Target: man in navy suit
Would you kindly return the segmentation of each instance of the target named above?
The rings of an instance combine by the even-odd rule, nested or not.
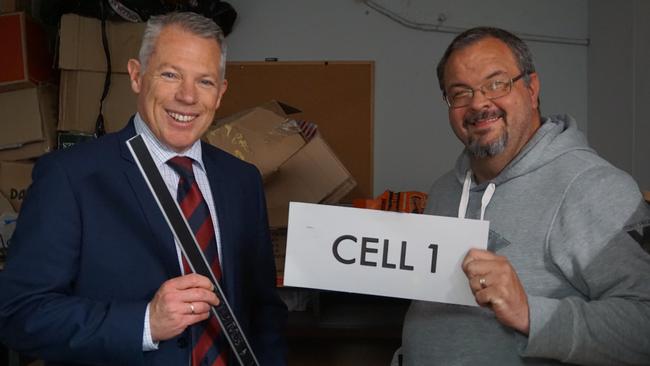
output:
[[[286,344],[282,334],[286,318],[286,308],[275,291],[275,274],[262,183],[256,168],[200,141],[200,137],[209,128],[227,85],[224,75],[226,52],[222,31],[211,20],[192,13],[175,13],[153,18],[148,22],[138,60],[130,60],[128,66],[132,88],[138,96],[137,113],[122,131],[43,156],[35,166],[32,185],[24,201],[5,268],[0,274],[0,340],[11,348],[47,360],[50,364],[189,365],[192,345],[189,328],[208,319],[210,306],[219,303],[208,278],[195,274],[184,273],[179,250],[124,141],[138,134],[142,135],[171,193],[175,197],[180,176],[165,162],[178,155],[191,158],[193,171],[212,218],[223,277],[222,288],[261,365],[281,365],[286,363]],[[236,359],[231,356],[227,364],[236,365]]]

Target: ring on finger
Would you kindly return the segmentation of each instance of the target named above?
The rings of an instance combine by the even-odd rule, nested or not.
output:
[[[195,309],[193,303],[190,302],[189,304],[191,313],[192,314],[194,315],[195,313]]]
[[[482,277],[479,279],[479,283],[481,287],[481,288],[485,289],[487,287],[486,280],[484,277]]]

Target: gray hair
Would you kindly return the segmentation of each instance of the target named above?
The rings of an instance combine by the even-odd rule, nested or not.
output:
[[[222,81],[225,77],[227,47],[224,34],[221,28],[212,20],[201,15],[191,12],[173,12],[167,14],[150,17],[146,25],[139,53],[139,59],[141,66],[143,72],[146,68],[150,57],[154,50],[155,44],[163,28],[167,26],[175,25],[195,35],[203,38],[215,40],[219,46],[221,53],[221,58],[219,68],[219,74]]]
[[[462,49],[488,37],[495,38],[505,43],[509,48],[515,57],[520,72],[524,74],[523,81],[529,86],[531,80],[529,74],[535,72],[535,67],[533,63],[531,52],[525,42],[513,34],[505,30],[491,27],[476,27],[465,31],[456,36],[445,52],[438,64],[436,70],[440,88],[445,94],[444,85],[444,71],[449,58],[454,51]]]

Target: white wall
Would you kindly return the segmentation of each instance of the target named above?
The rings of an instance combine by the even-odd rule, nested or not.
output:
[[[590,142],[604,157],[633,176],[643,190],[650,190],[650,115],[647,107],[650,99],[650,24],[647,19],[650,14],[650,2],[642,0],[616,2],[601,0],[591,0],[589,6],[591,44],[589,48],[589,115],[591,116],[589,134]]]
[[[376,11],[359,0],[335,0],[325,1],[303,0],[228,0],[240,16],[229,38],[229,61],[258,61],[273,56],[282,61],[311,60],[375,60],[374,189],[376,195],[387,189],[398,191],[409,190],[427,191],[434,179],[450,169],[462,147],[448,127],[446,104],[442,102],[435,75],[435,66],[454,34],[420,31],[403,26]],[[436,23],[440,13],[444,13],[447,19],[444,25],[465,28],[477,25],[489,25],[503,27],[513,32],[579,39],[587,39],[587,0],[508,0],[492,1],[470,0],[375,0],[381,5],[406,18],[418,23]],[[587,46],[530,42],[542,84],[542,114],[571,113],[585,130],[587,125]]]

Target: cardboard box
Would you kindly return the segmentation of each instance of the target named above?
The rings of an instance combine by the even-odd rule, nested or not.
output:
[[[28,12],[26,13],[31,14],[32,5],[30,0],[0,0],[0,13],[7,13],[21,11]]]
[[[336,156],[321,136],[317,134],[302,148],[282,165],[272,177],[265,182],[265,189],[270,227],[286,227],[288,218],[289,202],[294,201],[301,202],[330,204],[337,203],[356,186],[356,182],[350,173]]]
[[[48,49],[47,38],[41,26],[22,12],[0,14],[0,33],[2,40],[0,47],[0,92],[30,87],[46,81],[50,78],[52,69],[52,59]]]
[[[61,131],[73,131],[91,134],[95,132],[95,126],[99,110],[99,105],[104,87],[106,67],[106,58],[102,42],[101,23],[98,19],[84,17],[74,14],[66,14],[61,17],[59,52],[59,65],[61,69],[59,123],[57,129]],[[106,132],[114,132],[125,126],[130,118],[136,111],[137,96],[131,90],[127,67],[128,59],[137,58],[144,27],[144,23],[114,22],[109,21],[105,24],[111,60],[111,82],[108,95],[104,101],[103,112]]]
[[[16,0],[0,0],[0,13],[14,12],[17,10],[16,7]]]
[[[265,180],[283,163],[299,150],[306,142],[301,135],[299,125],[287,115],[299,111],[285,104],[276,101],[272,101],[262,105],[249,109],[217,121],[215,128],[211,128],[204,137],[207,142],[220,148],[241,159],[257,166]]]
[[[0,269],[2,269],[4,265],[4,261],[6,257],[6,251],[8,247],[16,225],[17,214],[7,199],[0,193]]]
[[[280,287],[283,286],[284,280],[284,266],[286,254],[287,227],[285,227],[283,228],[271,228],[270,231],[276,270],[276,286]]]
[[[0,115],[9,117],[0,119],[0,160],[22,160],[37,157],[54,149],[56,142],[55,130],[56,126],[58,98],[56,87],[51,85],[42,85],[42,86],[0,93]]]
[[[9,199],[9,201],[16,212],[19,212],[21,205],[26,193],[27,189],[31,184],[31,175],[34,164],[28,161],[12,162],[0,161],[0,193]]]
[[[99,104],[103,90],[105,76],[104,72],[61,70],[58,131],[75,131],[94,134],[96,121],[99,111]],[[112,73],[111,78],[111,84],[108,95],[104,101],[103,112],[106,133],[118,131],[128,123],[130,117],[136,112],[137,104],[137,98],[131,89],[128,74]]]
[[[64,14],[61,18],[59,52],[59,68],[67,70],[106,71],[106,58],[102,42],[101,23],[98,19],[85,17],[74,14]],[[106,30],[110,53],[112,73],[127,73],[127,63],[130,58],[137,58],[145,25],[144,23],[136,23],[107,21]]]

